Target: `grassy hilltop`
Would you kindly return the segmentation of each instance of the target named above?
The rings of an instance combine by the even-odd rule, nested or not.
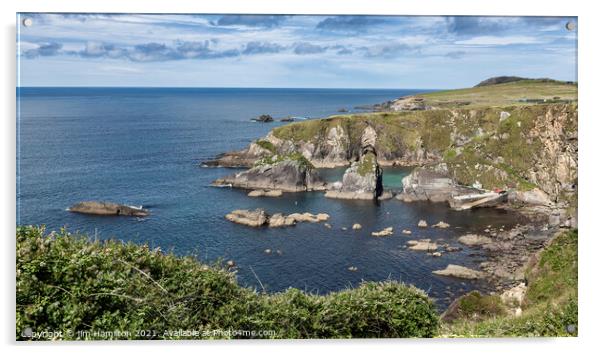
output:
[[[577,85],[575,84],[551,80],[521,80],[512,82],[480,86],[471,88],[441,91],[416,95],[425,99],[427,105],[439,108],[456,108],[460,107],[469,108],[496,107],[501,107],[513,105],[529,105],[534,103],[523,100],[545,100],[549,103],[561,101],[577,101]]]

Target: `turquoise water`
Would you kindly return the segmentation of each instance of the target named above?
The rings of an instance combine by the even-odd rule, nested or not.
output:
[[[412,167],[383,167],[383,185],[384,189],[389,190],[401,190],[401,182],[402,178],[408,175],[412,171]],[[326,169],[321,169],[320,174],[326,181],[331,182],[340,181],[347,167],[336,167],[338,168]]]
[[[223,89],[30,88],[19,90],[17,217],[18,224],[45,224],[50,230],[65,226],[72,231],[80,231],[106,238],[145,243],[181,254],[193,254],[204,261],[233,260],[237,263],[238,281],[244,285],[260,287],[251,267],[268,291],[278,291],[291,287],[322,293],[355,286],[361,281],[392,279],[416,285],[438,299],[440,307],[449,302],[449,292],[460,293],[476,288],[488,288],[487,284],[434,276],[430,272],[452,263],[476,267],[485,255],[468,249],[437,258],[403,248],[408,239],[428,237],[455,244],[459,234],[487,226],[517,223],[516,216],[498,210],[451,211],[445,205],[424,203],[405,204],[395,200],[374,203],[370,201],[346,201],[327,199],[320,193],[287,194],[279,198],[249,198],[244,191],[211,187],[210,182],[236,170],[219,168],[200,168],[200,163],[226,151],[239,149],[283,123],[254,123],[249,119],[265,113],[277,117],[293,116],[320,117],[336,114],[338,109],[376,103],[418,92],[413,90]],[[332,230],[321,224],[303,224],[284,229],[250,228],[226,222],[224,215],[235,209],[264,207],[267,212],[325,212],[331,215]],[[115,218],[72,214],[64,209],[81,200],[106,200],[150,208],[151,216],[143,219],[120,217]],[[401,179],[410,169],[385,168],[385,188],[400,189]],[[453,225],[448,230],[417,229],[416,224],[421,218],[433,223],[443,220]],[[395,235],[385,238],[373,238],[369,232],[394,226]],[[344,169],[324,171],[326,178],[340,178]],[[357,222],[365,227],[360,231],[341,230]],[[403,228],[414,230],[413,238],[400,235]],[[357,272],[347,271],[350,266],[358,267]],[[267,248],[281,252],[263,253]]]

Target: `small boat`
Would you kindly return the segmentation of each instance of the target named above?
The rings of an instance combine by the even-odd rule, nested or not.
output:
[[[452,196],[449,200],[449,204],[452,209],[457,210],[465,210],[477,207],[488,207],[495,206],[499,204],[507,201],[508,197],[508,193],[505,191],[490,191],[492,192],[477,193],[467,194],[456,196]]]

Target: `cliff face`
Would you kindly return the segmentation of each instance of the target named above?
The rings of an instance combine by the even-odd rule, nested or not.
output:
[[[275,153],[283,155],[294,153],[301,154],[317,167],[349,166],[351,162],[360,160],[362,156],[362,137],[368,128],[375,133],[374,144],[378,165],[428,166],[444,162],[447,167],[447,175],[460,185],[471,185],[477,182],[487,189],[499,188],[504,189],[530,190],[537,187],[547,194],[555,202],[562,200],[571,203],[576,202],[577,168],[577,107],[573,104],[542,104],[515,106],[500,108],[465,109],[443,109],[407,112],[389,112],[336,116],[325,119],[294,123],[276,128],[264,138],[255,142],[247,149],[227,155],[231,162],[231,156],[239,156],[243,166],[248,166],[268,154]]]
[[[336,182],[326,194],[326,197],[332,198],[349,199],[376,199],[381,197],[383,191],[382,178],[383,172],[377,161],[377,153],[375,148],[378,136],[376,132],[371,126],[367,126],[364,130],[360,140],[361,145],[361,154],[358,160],[352,163],[350,167],[345,172],[339,186]]]
[[[447,163],[451,176],[461,184],[471,184],[477,181],[488,189],[498,188],[507,189],[530,190],[537,187],[547,194],[553,202],[564,201],[572,203],[576,200],[578,151],[577,142],[577,107],[573,105],[541,105],[539,106],[515,107],[499,111],[497,122],[490,120],[477,135],[466,139],[461,133],[454,141],[442,159]],[[456,120],[465,118],[465,114],[459,114]]]

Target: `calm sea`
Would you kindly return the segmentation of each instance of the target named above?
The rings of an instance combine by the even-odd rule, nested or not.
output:
[[[235,260],[240,284],[259,288],[259,280],[268,291],[279,291],[291,287],[322,293],[355,286],[363,280],[393,279],[416,285],[437,299],[441,307],[449,302],[449,296],[476,288],[487,289],[487,284],[434,276],[430,272],[452,263],[476,267],[485,258],[477,251],[467,249],[438,258],[403,248],[407,240],[427,237],[456,245],[458,235],[473,229],[514,222],[514,216],[495,210],[454,212],[444,206],[425,203],[406,204],[393,200],[378,204],[362,201],[344,201],[325,199],[321,193],[287,194],[281,198],[248,198],[244,191],[211,187],[211,181],[236,170],[199,167],[201,162],[223,152],[242,148],[281,123],[255,123],[249,119],[265,113],[279,118],[291,115],[314,118],[336,114],[341,107],[351,111],[358,106],[378,103],[405,95],[416,94],[418,90],[268,89],[202,88],[194,89],[165,88],[18,88],[17,224],[45,224],[49,230],[65,226],[71,231],[80,231],[99,237],[144,243],[180,254],[192,254],[205,261]],[[331,215],[332,230],[321,224],[301,224],[287,229],[254,229],[230,223],[223,216],[233,209],[264,207],[269,212],[325,212]],[[84,200],[103,200],[142,206],[150,209],[152,216],[143,219],[78,215],[64,210],[72,204]],[[385,182],[389,187],[398,188],[408,169],[386,169]],[[415,228],[419,218],[432,223],[444,220],[453,226],[446,230]],[[396,235],[384,238],[371,237],[369,232],[393,225]],[[359,232],[341,230],[357,222],[364,226]],[[336,179],[343,169],[325,171],[329,179]],[[403,228],[414,230],[412,237],[400,235]],[[356,272],[348,271],[349,266],[358,267]]]

